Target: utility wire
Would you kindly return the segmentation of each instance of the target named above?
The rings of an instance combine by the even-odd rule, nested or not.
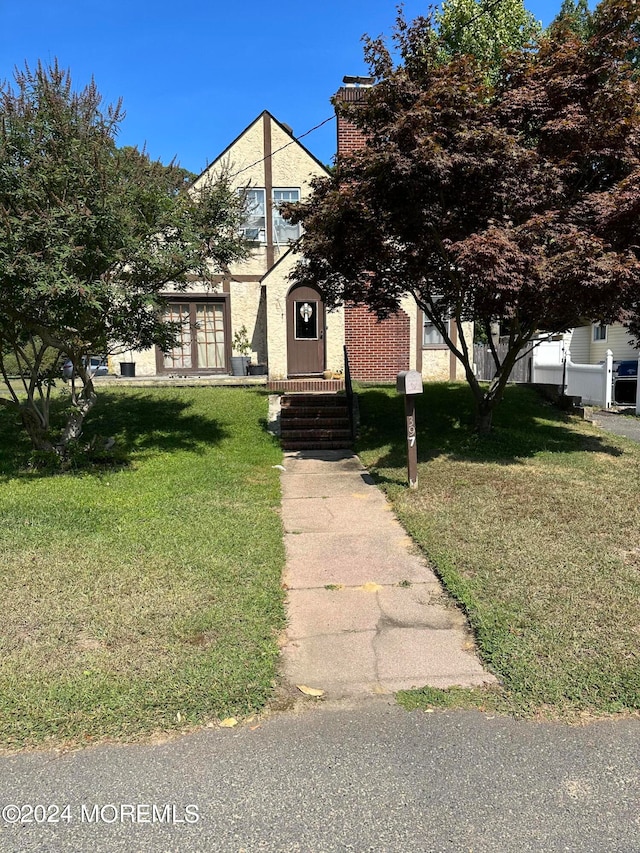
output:
[[[291,145],[309,135],[337,117],[333,115],[323,121],[279,148],[262,158],[230,175],[228,179],[233,179],[244,172],[255,167]],[[494,0],[482,9],[462,25],[460,29],[464,29],[484,15],[490,12],[500,4],[504,0]]]
[[[295,137],[289,142],[274,151],[269,155],[260,159],[230,175],[228,179],[233,179],[244,172],[260,164],[281,151],[315,131],[336,118],[334,114],[298,137]]]
[[[332,115],[323,121],[279,148],[262,158],[230,175],[229,178],[232,179],[245,172],[264,162],[296,142],[304,138],[336,118],[336,116]],[[499,6],[505,0],[493,0],[460,26],[460,30],[465,29],[484,15],[489,13]],[[615,25],[609,30],[605,31],[602,35],[606,36],[615,30]]]

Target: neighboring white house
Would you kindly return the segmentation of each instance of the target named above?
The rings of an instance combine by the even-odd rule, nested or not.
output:
[[[563,384],[567,394],[581,397],[584,403],[607,407],[613,404],[636,405],[640,395],[637,382],[639,351],[635,347],[626,329],[620,324],[592,324],[573,329],[552,340],[546,340],[535,347],[532,354],[531,377],[533,382],[558,385]]]
[[[602,324],[594,324],[578,327],[565,334],[565,343],[571,354],[571,358],[574,363],[597,364],[604,360],[607,350],[612,350],[614,362],[638,358],[638,351],[633,345],[628,332],[620,323],[608,325]]]

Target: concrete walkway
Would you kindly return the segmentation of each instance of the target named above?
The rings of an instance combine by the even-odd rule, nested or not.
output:
[[[428,685],[442,688],[454,685],[471,686],[496,681],[480,664],[464,616],[451,603],[433,572],[416,553],[412,543],[396,519],[382,493],[375,486],[357,457],[348,451],[308,451],[285,455],[282,477],[283,497],[282,508],[287,555],[288,621],[287,642],[283,649],[284,675],[291,684],[323,689],[328,698],[361,697]]]

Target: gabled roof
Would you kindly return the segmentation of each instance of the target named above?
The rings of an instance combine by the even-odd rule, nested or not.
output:
[[[250,124],[246,126],[242,132],[238,134],[230,144],[215,158],[211,161],[193,181],[194,184],[202,177],[231,150],[236,143],[257,123],[266,115],[288,136],[291,137],[292,142],[298,146],[317,164],[329,175],[327,167],[294,136],[290,128],[281,122],[267,110],[263,110]],[[277,151],[283,149],[277,149],[272,152],[272,157]]]

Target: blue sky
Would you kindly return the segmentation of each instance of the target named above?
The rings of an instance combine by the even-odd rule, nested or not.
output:
[[[333,115],[329,97],[337,90],[345,74],[366,74],[361,41],[362,34],[391,33],[396,5],[392,0],[328,0],[313,3],[297,0],[227,2],[196,0],[142,2],[137,0],[0,0],[0,79],[12,78],[14,67],[58,58],[62,66],[70,68],[76,88],[86,85],[92,75],[107,103],[122,97],[127,115],[120,132],[120,144],[145,145],[150,155],[166,162],[175,156],[184,167],[199,173],[265,108],[293,128],[296,137]],[[330,162],[335,152],[335,121],[306,137],[303,142],[322,162]],[[546,25],[555,15],[561,1],[536,0],[525,5]],[[405,0],[405,14],[410,19],[427,11],[427,2]]]

